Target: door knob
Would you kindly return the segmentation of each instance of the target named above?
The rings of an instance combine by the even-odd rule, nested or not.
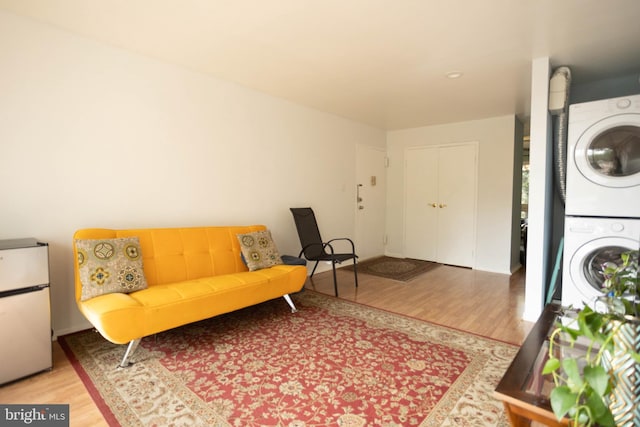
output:
[[[437,203],[431,203],[431,207],[436,208],[437,207]]]
[[[439,207],[441,208],[445,208],[448,206],[445,204],[440,204]]]

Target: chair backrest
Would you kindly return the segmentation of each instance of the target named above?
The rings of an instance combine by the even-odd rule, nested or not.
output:
[[[309,207],[303,208],[290,208],[295,222],[300,242],[304,252],[305,258],[312,260],[317,257],[327,255],[321,243],[323,242],[321,237],[313,210]]]

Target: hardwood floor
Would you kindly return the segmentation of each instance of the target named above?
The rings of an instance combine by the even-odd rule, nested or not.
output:
[[[399,282],[363,274],[358,275],[359,287],[355,289],[353,272],[341,269],[337,270],[339,298],[353,301],[447,326],[471,332],[515,344],[521,344],[534,323],[522,321],[524,306],[524,280],[525,272],[523,268],[511,276],[443,265],[408,282]],[[306,288],[333,295],[333,279],[330,272],[322,272],[307,280]]]
[[[534,324],[521,320],[524,302],[524,271],[520,271],[511,276],[446,266],[442,266],[408,282],[398,282],[364,274],[359,274],[359,287],[355,289],[352,272],[338,270],[339,294],[341,298],[463,330],[520,345]],[[70,426],[108,426],[59,344],[53,342],[54,369],[8,385],[0,387],[0,404],[35,404],[58,403],[70,404]],[[331,272],[322,272],[307,280],[306,288],[333,295],[333,280]]]
[[[58,343],[53,342],[53,370],[35,375],[26,379],[0,387],[0,403],[5,404],[69,404],[70,412],[70,426],[79,427],[89,426],[102,427],[108,425],[98,408],[95,404]]]

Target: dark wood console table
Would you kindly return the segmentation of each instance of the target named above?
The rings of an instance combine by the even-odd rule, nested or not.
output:
[[[503,401],[505,410],[513,427],[529,426],[534,421],[553,427],[570,425],[566,419],[558,421],[552,411],[548,398],[553,385],[552,379],[544,377],[541,372],[547,359],[548,349],[548,340],[557,319],[563,315],[562,307],[555,304],[548,304],[525,340],[522,346],[494,392],[495,397]]]

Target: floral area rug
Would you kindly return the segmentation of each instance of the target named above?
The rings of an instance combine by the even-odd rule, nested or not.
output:
[[[406,258],[397,258],[384,256],[375,258],[368,259],[357,264],[357,272],[386,278],[398,281],[406,282],[422,274],[432,270],[440,266],[442,264],[421,260]],[[345,265],[344,269],[353,270],[353,265]]]
[[[126,347],[111,344],[93,330],[60,337],[60,343],[109,423],[124,426],[442,426],[508,426],[501,403],[491,395],[518,350],[516,346],[320,294],[308,290],[292,296],[299,310],[293,315],[282,298],[172,330],[143,339],[129,368],[116,368]]]

